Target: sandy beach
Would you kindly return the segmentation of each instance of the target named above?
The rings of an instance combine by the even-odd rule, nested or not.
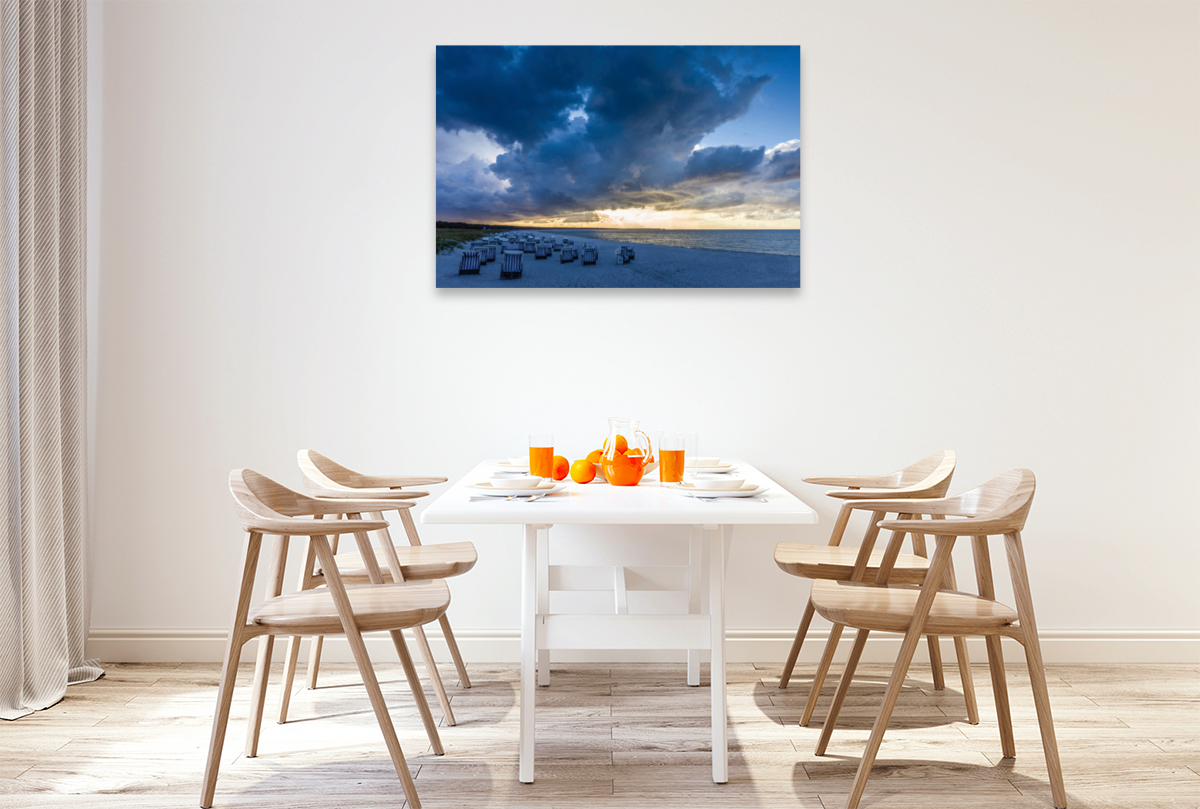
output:
[[[530,253],[524,254],[522,277],[505,281],[499,278],[500,260],[484,264],[479,275],[458,275],[461,248],[436,257],[437,288],[516,287],[597,287],[620,288],[695,287],[715,288],[798,287],[800,280],[800,257],[640,244],[632,244],[636,252],[635,261],[624,265],[615,264],[617,247],[630,243],[588,238],[587,243],[595,244],[600,252],[596,265],[582,265],[579,259],[569,263],[561,263],[557,251],[549,258],[538,260]],[[521,231],[554,237],[561,242],[563,234],[535,231]],[[585,240],[576,238],[576,247],[581,248]]]

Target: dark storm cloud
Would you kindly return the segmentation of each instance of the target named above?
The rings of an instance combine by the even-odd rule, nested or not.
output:
[[[731,179],[753,172],[762,162],[766,147],[748,150],[738,146],[722,146],[699,149],[691,154],[686,165],[684,175],[688,179],[706,178],[713,179]]]
[[[764,167],[764,178],[770,182],[781,182],[800,178],[800,149],[777,152],[769,159]]]
[[[692,151],[707,134],[744,114],[771,77],[738,71],[732,49],[659,47],[518,47],[437,47],[437,124],[442,130],[484,132],[505,150],[489,168],[490,174],[506,183],[504,190],[493,192],[493,214],[527,217],[644,205],[683,208],[683,197],[703,195],[702,183],[749,172],[763,162],[764,150],[732,146]],[[455,209],[460,199],[454,188],[439,189],[438,210]]]
[[[501,146],[510,147],[517,142],[528,145],[540,142],[551,132],[566,125],[569,108],[582,104],[579,86],[587,68],[588,49],[476,47],[439,47],[437,51],[436,123],[438,127],[450,131],[462,129],[487,131]]]

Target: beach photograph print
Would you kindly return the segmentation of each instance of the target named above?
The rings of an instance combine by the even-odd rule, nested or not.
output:
[[[703,288],[796,288],[800,286],[800,46],[487,46],[438,46],[436,53],[436,284],[438,288],[504,287]]]

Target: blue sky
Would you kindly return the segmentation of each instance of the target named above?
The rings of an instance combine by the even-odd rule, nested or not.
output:
[[[799,227],[800,47],[769,47],[502,47],[438,46],[437,51],[437,219],[522,224],[633,227]]]

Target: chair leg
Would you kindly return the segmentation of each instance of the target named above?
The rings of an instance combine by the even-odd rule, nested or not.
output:
[[[979,718],[978,703],[974,688],[967,645],[965,637],[955,637],[954,642],[960,678],[969,724],[979,724]],[[957,590],[956,575],[952,558],[948,563],[946,572],[944,576],[945,588],[952,590]]]
[[[327,571],[327,582],[358,669],[410,808],[419,809],[420,801],[400,745],[362,636],[355,622],[353,610],[326,537],[318,535],[311,540],[323,569]],[[406,648],[401,631],[397,629],[390,632],[396,645],[410,683],[415,681],[415,669]],[[419,707],[424,706],[423,719],[430,713],[418,685],[415,695]]]
[[[203,778],[200,805],[203,809],[209,809],[214,802],[215,786],[231,708],[233,692],[237,673],[237,664],[242,644],[236,643],[231,635],[223,665],[218,691],[217,701],[205,770]]]
[[[202,784],[200,806],[204,809],[212,807],[219,766],[229,718],[241,649],[246,639],[246,622],[261,543],[261,534],[251,532],[249,536],[239,598],[234,614],[226,647],[210,738],[210,742]]]
[[[1042,656],[1020,534],[1015,532],[1005,536],[1014,596],[1034,699],[1055,809],[1065,809],[1067,802],[1052,716]]]
[[[1016,756],[1015,738],[1012,723],[1000,637],[995,635],[990,635],[985,638],[998,721],[1003,758],[1012,758]]]
[[[448,696],[438,670],[437,665],[425,634],[423,626],[414,626],[413,631],[419,651],[422,657],[444,717],[449,726],[455,726],[456,723]]]
[[[940,639],[936,636],[931,635],[926,637],[928,646],[933,682],[933,686],[936,691],[940,691],[945,690],[945,683],[942,658],[940,646]]]
[[[400,779],[407,802],[412,809],[420,809],[420,801],[399,742],[378,682],[361,635],[355,628],[346,632],[360,674],[382,733],[395,769]],[[399,634],[399,630],[395,630],[393,634]]]
[[[859,766],[852,789],[847,801],[846,809],[856,809],[861,798],[895,706],[907,675],[908,669],[920,639],[920,626],[915,626],[910,628],[895,664],[888,688]],[[924,624],[924,616],[921,617],[920,624]]]
[[[245,753],[247,757],[255,757],[260,733],[274,642],[274,636],[268,635],[260,639],[251,696]],[[266,594],[268,599],[281,595],[289,540],[288,536],[283,536],[273,545],[269,567],[271,572]]]
[[[955,537],[947,537],[938,535],[937,546],[913,611],[911,620],[895,663],[891,679],[858,769],[853,786],[846,803],[846,809],[856,809],[860,800],[901,690],[911,662],[921,638],[927,620],[952,552]]]
[[[298,666],[299,651],[302,640],[301,636],[290,636],[288,642],[283,681],[277,723],[282,724],[286,723],[296,673]]]
[[[306,674],[306,688],[311,690],[316,688],[322,649],[323,645],[323,636],[317,635],[312,638],[310,645],[310,651]]]
[[[783,668],[779,683],[779,689],[787,688],[792,673],[804,640],[811,623],[815,611],[810,598],[806,604],[796,635]]]
[[[836,724],[837,719],[847,694],[856,669],[869,636],[869,630],[860,629],[857,633],[850,655],[835,693],[833,702],[825,718],[819,740],[815,751],[816,755],[824,755]]]
[[[460,680],[460,688],[471,688],[471,682],[448,618],[444,614],[438,619]]]
[[[437,755],[443,755],[444,751],[436,725],[421,685],[418,674],[401,631],[393,629],[390,634],[415,701],[433,751]]]
[[[800,723],[801,726],[808,726],[813,714],[826,677],[831,666],[843,628],[840,624],[833,624],[827,643],[813,681]]]
[[[945,689],[944,667],[941,653],[940,640],[937,636],[927,636],[934,691],[941,691]],[[915,554],[923,558],[928,558],[926,542],[923,534],[913,533],[912,540]],[[911,514],[901,518],[912,518]]]
[[[272,635],[260,637],[252,689],[244,755],[249,758],[256,757],[259,738],[261,729],[274,640]]]
[[[980,723],[977,699],[973,683],[973,677],[970,664],[969,654],[965,637],[955,637],[954,642],[962,690],[965,702],[969,724],[976,725]]]

